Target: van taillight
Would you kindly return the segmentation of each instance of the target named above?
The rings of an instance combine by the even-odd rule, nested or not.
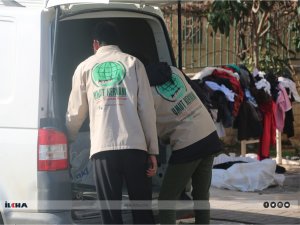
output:
[[[66,136],[64,133],[51,128],[43,128],[39,129],[38,138],[38,171],[49,171],[64,170],[68,168],[67,140]]]

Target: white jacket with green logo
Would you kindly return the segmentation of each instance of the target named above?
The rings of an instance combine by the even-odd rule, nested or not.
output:
[[[150,154],[158,154],[158,144],[156,126],[156,115],[154,107],[153,97],[145,69],[142,63],[134,57],[121,52],[117,46],[110,45],[99,48],[95,55],[91,56],[78,66],[73,76],[73,80],[66,117],[66,124],[68,131],[69,139],[74,140],[81,126],[89,113],[90,123],[91,145],[90,156],[101,151],[128,149],[138,149],[147,151]]]
[[[171,67],[172,73],[172,81],[169,81],[161,85],[152,86],[152,91],[154,99],[157,119],[157,128],[159,137],[161,138],[163,142],[170,143],[172,150],[178,150],[184,148],[201,140],[216,130],[214,123],[209,113],[186,80],[181,71],[174,67]]]

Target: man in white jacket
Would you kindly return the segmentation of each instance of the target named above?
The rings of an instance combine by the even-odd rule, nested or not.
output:
[[[193,189],[192,194],[194,202],[195,220],[195,224],[209,224],[210,220],[209,187],[211,183],[213,159],[215,154],[221,151],[222,147],[217,134],[215,125],[209,113],[195,92],[182,72],[178,69],[165,63],[147,65],[147,73],[152,89],[156,111],[158,137],[165,143],[169,143],[171,147],[172,151],[160,191],[158,204],[160,224],[176,224],[175,202],[172,201],[178,199],[191,179]]]
[[[112,23],[100,23],[96,26],[93,43],[95,54],[79,64],[73,76],[73,82],[66,117],[66,124],[70,141],[74,140],[82,124],[88,115],[90,119],[90,128],[91,142],[90,157],[93,163],[97,193],[102,207],[101,213],[104,224],[123,224],[121,213],[122,183],[124,179],[126,183],[130,200],[151,200],[152,195],[151,184],[151,177],[155,175],[157,168],[156,156],[158,152],[158,144],[156,126],[156,115],[150,86],[144,66],[138,59],[122,52],[117,45],[118,41],[118,33]],[[144,210],[133,210],[133,219],[136,224],[154,224],[153,214],[149,208]],[[116,210],[114,201],[106,200],[116,200],[120,207]]]

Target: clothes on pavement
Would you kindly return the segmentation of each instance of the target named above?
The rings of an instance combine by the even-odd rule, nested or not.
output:
[[[236,157],[228,156],[224,154],[221,154],[214,158],[214,160],[212,174],[212,186],[214,187],[223,188],[231,190],[248,191],[260,191],[265,189],[272,185],[278,185],[282,186],[285,179],[284,175],[278,173],[284,173],[284,169],[277,165],[275,160],[269,159],[265,159],[260,161],[256,159],[258,155],[255,155],[255,158],[245,157]]]

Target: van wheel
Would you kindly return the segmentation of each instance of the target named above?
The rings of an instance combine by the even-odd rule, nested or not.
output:
[[[4,224],[3,219],[0,211],[0,225],[3,225]]]

